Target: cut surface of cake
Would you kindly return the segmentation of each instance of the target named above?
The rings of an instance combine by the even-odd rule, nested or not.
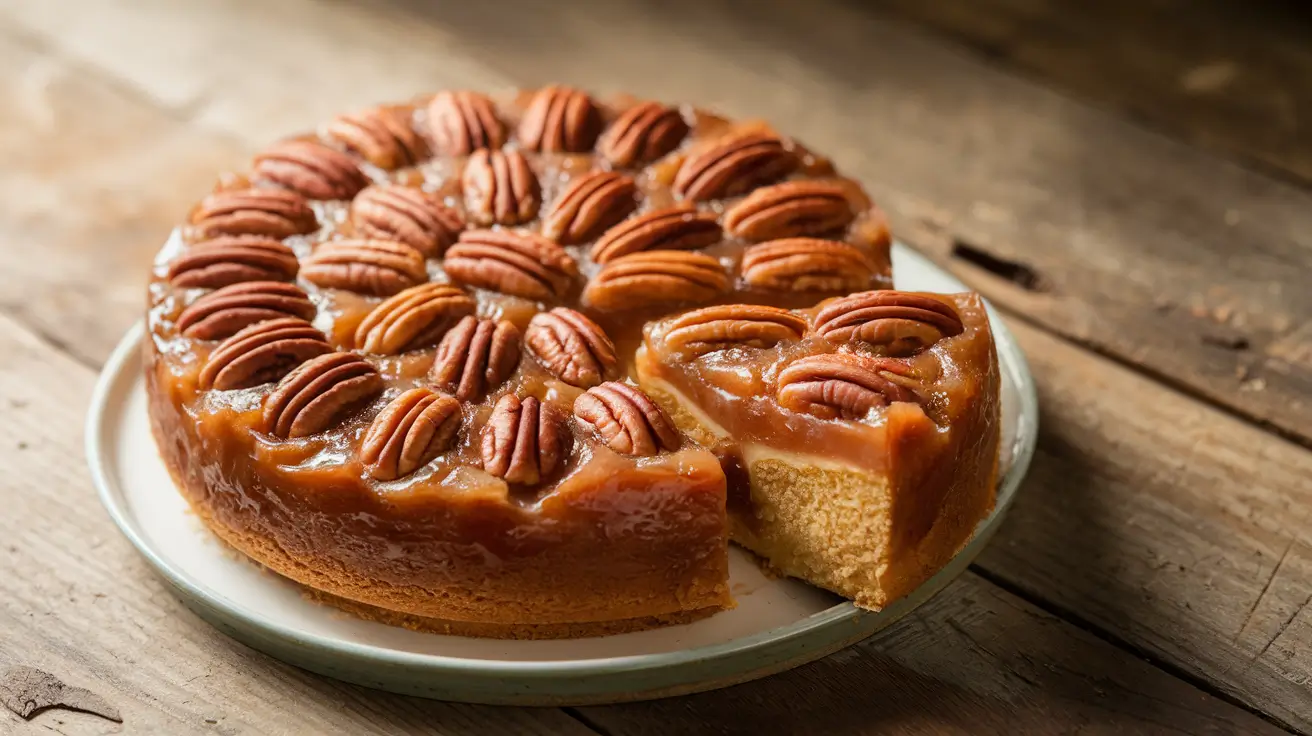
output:
[[[727,549],[731,538],[781,571],[878,609],[907,593],[950,559],[992,507],[999,433],[997,359],[980,298],[893,291],[886,219],[860,188],[823,157],[761,122],[735,122],[694,108],[621,97],[601,101],[572,88],[553,86],[497,96],[455,90],[348,114],[261,151],[246,171],[225,175],[173,233],[156,260],[148,290],[146,372],[151,422],[162,457],[197,516],[224,541],[333,606],[386,622],[460,635],[536,638],[599,635],[689,621],[731,606]]]

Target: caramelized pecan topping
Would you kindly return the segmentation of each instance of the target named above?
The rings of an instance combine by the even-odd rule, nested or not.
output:
[[[843,242],[810,238],[789,238],[755,245],[746,250],[742,259],[742,277],[750,285],[758,288],[787,291],[834,291],[860,289],[869,285],[877,269],[867,254],[858,247]]]
[[[591,149],[600,131],[602,124],[600,113],[590,97],[585,93],[568,87],[550,86],[538,91],[526,110],[519,127],[518,134],[521,145],[528,150],[550,153],[583,152]]]
[[[721,240],[720,227],[713,213],[698,211],[695,206],[686,203],[647,212],[622,222],[608,230],[593,246],[591,255],[594,262],[602,264],[631,253],[660,250],[693,250],[715,244]]]
[[[498,117],[493,103],[485,96],[471,91],[443,91],[434,97],[428,106],[428,124],[434,148],[438,153],[450,156],[465,156],[480,148],[495,149],[503,145],[506,137],[505,126]]]
[[[370,182],[351,157],[316,141],[300,140],[289,140],[274,145],[255,157],[254,176],[256,180],[274,183],[311,199],[326,200],[343,200],[351,198]]]
[[[642,391],[628,384],[612,381],[597,386],[578,396],[573,407],[574,415],[585,424],[591,427],[605,444],[616,452],[638,456],[650,456],[658,454],[662,450],[676,450],[680,443],[680,436],[666,413]]]
[[[448,250],[443,266],[448,276],[454,281],[511,295],[542,301],[560,298],[566,293],[578,272],[576,263],[560,246],[542,237],[526,232],[475,230],[462,233],[457,243]]]
[[[663,304],[698,303],[709,301],[729,289],[729,278],[717,259],[701,253],[662,250],[635,253],[611,260],[596,274],[585,290],[584,299],[592,306],[609,311],[640,308]]]
[[[235,283],[206,294],[186,308],[178,318],[176,325],[179,332],[190,339],[215,340],[226,338],[251,324],[284,317],[293,317],[308,321],[316,315],[316,308],[302,289],[290,283],[269,281]]]
[[[508,225],[522,224],[535,218],[540,207],[541,194],[539,181],[521,152],[514,150],[510,151],[479,149],[468,160],[462,174],[462,182],[467,216],[471,221],[484,226],[495,224]]]
[[[383,391],[385,383],[374,366],[356,354],[336,352],[318,356],[302,364],[282,379],[265,401],[263,413],[265,431],[282,439],[292,439],[316,434],[330,428]]]
[[[250,325],[224,340],[209,356],[198,377],[199,388],[225,390],[247,388],[278,380],[307,360],[333,351],[324,335],[304,320],[297,318],[280,318]]]
[[[787,310],[764,305],[730,304],[709,307],[688,312],[672,320],[667,326],[663,339],[664,344],[677,353],[694,358],[713,352],[745,345],[756,348],[768,348],[780,343],[800,340],[808,328],[805,319]]]
[[[613,376],[616,371],[618,363],[614,344],[600,326],[576,310],[558,307],[547,312],[539,313],[532,318],[525,334],[525,342],[529,350],[545,368],[562,381],[574,386],[585,388],[596,385]]]
[[[434,384],[463,401],[477,400],[507,380],[518,366],[520,355],[520,332],[510,321],[496,321],[466,316],[448,332],[439,343],[429,377]]]
[[[634,106],[622,113],[602,136],[598,143],[598,151],[615,166],[623,168],[647,163],[655,160],[675,149],[689,132],[689,126],[678,109],[653,102],[645,102]]]
[[[216,192],[204,198],[192,213],[191,222],[201,237],[206,239],[227,235],[257,235],[280,239],[295,235],[311,233],[319,228],[316,216],[304,198],[295,192],[269,188],[251,188]]]
[[[361,192],[351,203],[350,217],[356,233],[364,237],[403,243],[412,247],[426,257],[436,257],[452,244],[465,225],[459,213],[444,204],[441,197],[437,194],[406,186],[384,184],[370,186]]]
[[[404,290],[376,306],[359,325],[355,334],[355,345],[359,349],[372,354],[393,355],[432,345],[458,320],[475,312],[476,304],[468,294],[453,285],[428,283]]]
[[[364,437],[360,450],[360,456],[372,478],[384,481],[394,480],[409,475],[451,447],[462,420],[460,402],[450,396],[440,395],[421,387],[406,391],[389,403],[376,417]]]
[[[193,246],[185,251],[170,264],[167,274],[170,283],[177,288],[217,288],[236,283],[252,281],[290,281],[296,277],[299,265],[294,252],[280,241],[260,236],[222,236]]]
[[[542,231],[547,237],[561,243],[570,244],[586,242],[623,219],[637,207],[637,187],[632,177],[614,172],[596,171],[575,179],[557,201],[543,222]]]
[[[531,396],[521,399],[513,394],[506,394],[498,400],[483,431],[481,448],[484,468],[487,472],[510,483],[528,485],[538,484],[565,464],[572,445],[572,437],[557,409]]]
[[[411,125],[413,110],[405,106],[384,106],[338,117],[328,124],[325,130],[325,136],[339,143],[347,150],[358,155],[379,168],[390,170],[416,165],[428,156],[427,146]]]
[[[791,181],[757,189],[726,212],[724,220],[725,229],[732,235],[753,242],[811,235],[819,235],[843,229],[853,221],[855,214],[842,186],[833,182],[815,181]]]
[[[909,367],[895,360],[842,353],[814,355],[799,359],[786,367],[779,375],[777,399],[785,408],[826,418],[862,419],[872,410],[894,402],[912,402],[916,400],[915,394],[906,386]]]
[[[944,301],[930,296],[891,290],[877,290],[854,294],[827,302],[816,315],[815,332],[831,343],[862,342],[881,348],[881,352],[895,356],[913,355],[931,346],[941,339],[962,334],[964,326],[955,309]]]
[[[800,164],[795,154],[785,146],[779,137],[764,132],[748,132],[729,136],[722,141],[703,150],[689,155],[684,161],[676,174],[673,186],[674,192],[682,198],[697,201],[719,198],[741,194],[760,184],[775,181],[793,171]]]
[[[338,240],[321,243],[303,265],[302,274],[306,280],[322,288],[336,288],[373,296],[389,296],[428,280],[423,256],[408,246],[394,242],[378,240]]]

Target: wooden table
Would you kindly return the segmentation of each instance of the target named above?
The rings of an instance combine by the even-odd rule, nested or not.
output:
[[[1312,732],[1312,45],[1312,23],[1289,4],[1118,0],[1096,3],[1014,0],[743,2],[426,3],[419,0],[234,0],[209,4],[158,0],[0,0],[0,561],[0,675],[13,666],[0,702],[37,670],[95,695],[66,690],[62,698],[120,716],[122,723],[55,708],[28,720],[0,707],[0,732],[289,734],[306,732],[488,734],[878,733]],[[847,165],[891,214],[896,232],[992,298],[1018,335],[1038,377],[1043,430],[1032,472],[1005,527],[972,570],[912,617],[865,643],[798,670],[718,692],[612,707],[517,709],[449,704],[389,695],[306,674],[232,642],[189,614],[146,567],[96,503],[82,456],[82,422],[92,382],[110,348],[141,313],[146,265],[171,226],[208,187],[216,170],[240,167],[257,146],[343,110],[439,88],[533,85],[554,81],[708,104],[736,116],[762,116]]]

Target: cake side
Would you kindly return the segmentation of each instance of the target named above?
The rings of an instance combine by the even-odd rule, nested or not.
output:
[[[263,445],[246,427],[259,412],[184,410],[189,380],[147,340],[145,346],[151,423],[164,462],[197,516],[227,543],[281,575],[338,598],[394,612],[455,623],[474,623],[531,633],[533,625],[580,624],[647,618],[729,606],[723,476],[713,455],[693,448],[640,474],[606,472],[606,462],[588,463],[546,503],[525,507],[508,500],[504,483],[453,488],[436,483],[405,498],[383,499],[363,481],[360,465],[330,466],[313,473],[306,469],[325,448]]]

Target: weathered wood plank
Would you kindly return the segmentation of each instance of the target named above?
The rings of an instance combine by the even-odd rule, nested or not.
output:
[[[1312,444],[1312,291],[1305,282],[1312,269],[1312,193],[1262,176],[1005,73],[863,5],[832,0],[804,3],[601,2],[578,2],[565,7],[524,3],[513,11],[476,2],[436,6],[407,0],[374,0],[381,13],[403,5],[420,21],[447,29],[488,65],[530,85],[560,78],[603,91],[629,86],[641,94],[707,103],[737,115],[766,117],[837,159],[864,182],[892,215],[895,230],[967,278],[993,300],[1038,323]],[[966,258],[974,249],[1034,271],[1034,282],[997,277]]]
[[[6,631],[0,673],[15,664],[38,668],[98,694],[120,711],[127,731],[181,733],[221,727],[225,733],[591,733],[560,710],[462,706],[389,695],[319,678],[271,660],[227,639],[187,612],[152,574],[93,501],[86,469],[68,459],[80,453],[79,427],[94,373],[0,316],[0,399],[7,421],[0,425],[0,454],[8,471],[0,482],[0,536],[17,575],[0,577],[0,630]],[[1013,732],[1011,725],[1050,732],[1091,724],[1117,731],[1146,731],[1169,725],[1190,733],[1279,733],[1276,728],[1026,604],[970,574],[921,611],[869,645],[757,685],[668,702],[584,709],[589,722],[603,724],[609,733],[734,732],[794,732],[807,725],[793,704],[805,701],[820,710],[821,731],[867,732],[894,723],[913,732]],[[879,721],[865,708],[873,699],[881,701]],[[59,719],[81,722],[89,716],[59,713]]]
[[[441,703],[385,694],[311,675],[263,656],[223,636],[188,612],[152,573],[98,505],[82,456],[81,428],[95,373],[0,315],[0,464],[6,470],[0,478],[0,550],[7,573],[0,577],[0,674],[16,664],[33,667],[97,694],[120,711],[126,732],[180,734],[216,730],[227,734],[371,733],[485,734],[489,733],[588,734],[593,732],[559,709],[514,709]],[[33,729],[56,719],[105,727],[91,716],[51,711],[32,720]],[[9,733],[19,717],[0,707],[0,732]]]
[[[18,0],[0,0],[0,17],[9,16],[15,26],[35,36],[67,58],[76,59],[181,118],[259,146],[316,125],[334,115],[362,106],[408,98],[424,91],[454,86],[497,87],[509,84],[470,57],[454,52],[458,40],[434,25],[414,23],[395,13],[378,13],[354,3],[327,3],[316,0],[242,0],[194,6],[163,0],[57,0],[29,3]]]
[[[984,570],[1160,659],[1170,663],[1299,729],[1312,730],[1312,491],[1312,453],[1028,327],[1014,325],[1038,379],[1042,434],[1031,473],[1009,520],[979,562]]]
[[[0,129],[0,213],[0,309],[15,315],[88,362],[98,364],[142,309],[141,277],[172,227],[214,180],[217,171],[240,164],[239,147],[229,139],[196,131],[119,89],[99,82],[70,64],[44,53],[39,44],[7,35],[0,29],[0,94],[6,101]]]
[[[910,0],[881,0],[878,6],[951,37],[994,60],[1004,62],[1073,95],[1119,111],[1202,146],[1212,148],[1307,181],[1312,181],[1312,56],[1308,47],[1312,18],[1296,4],[1267,0],[1240,2],[1233,0],[1119,0],[1087,3],[1046,0],[952,0],[927,3]]]
[[[1172,733],[1189,734],[1281,731],[1273,726],[1217,710],[1215,700],[1150,665],[1016,599],[970,573],[909,619],[852,649],[778,677],[714,692],[655,702],[581,709],[589,722],[615,735],[662,736],[672,733],[757,734],[869,734]]]

